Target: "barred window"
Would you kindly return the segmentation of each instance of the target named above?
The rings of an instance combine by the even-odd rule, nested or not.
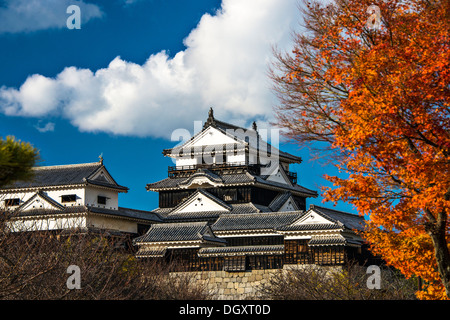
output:
[[[308,240],[306,238],[301,240],[285,240],[285,259],[286,263],[291,264],[308,264],[312,263],[312,253],[309,248],[307,244]]]
[[[6,199],[5,201],[5,205],[6,207],[17,206],[20,204],[20,199],[18,198],[14,198],[12,199]]]
[[[227,271],[245,271],[246,269],[246,257],[244,256],[234,256],[232,257],[225,257],[224,262],[224,270]]]
[[[314,249],[314,263],[321,265],[330,265],[343,264],[344,262],[344,247],[342,246],[322,246]]]

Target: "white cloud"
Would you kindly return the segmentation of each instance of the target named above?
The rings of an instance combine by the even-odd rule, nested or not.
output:
[[[290,42],[290,31],[298,25],[296,0],[224,0],[221,9],[213,16],[206,14],[185,40],[186,49],[171,57],[164,51],[151,55],[144,64],[140,65],[116,57],[107,67],[94,71],[72,67],[66,68],[54,78],[47,78],[40,75],[32,75],[18,88],[0,87],[0,111],[8,115],[29,116],[58,115],[69,120],[82,131],[101,131],[115,134],[162,137],[168,138],[175,128],[193,129],[193,120],[205,120],[209,107],[213,107],[217,118],[243,125],[249,120],[258,118],[265,122],[272,117],[272,108],[275,101],[270,89],[271,84],[267,75],[268,63],[273,58],[272,46],[286,47]]]
[[[71,15],[66,12],[68,6],[73,5],[79,5],[81,13],[81,26],[88,21],[92,19],[101,17],[103,14],[99,7],[93,4],[85,3],[83,1],[65,0],[6,0],[4,5],[0,9],[0,33],[10,33],[27,32],[52,28],[65,28],[67,19]]]
[[[36,126],[35,124],[35,127],[38,131],[42,133],[49,132],[53,132],[55,128],[55,123],[51,122],[49,122],[43,126],[41,126],[41,122],[40,120]]]

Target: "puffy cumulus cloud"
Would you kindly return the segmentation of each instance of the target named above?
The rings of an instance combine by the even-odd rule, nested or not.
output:
[[[270,89],[271,84],[267,74],[269,61],[273,59],[272,48],[274,44],[282,48],[289,44],[292,29],[298,23],[296,0],[224,0],[221,9],[214,15],[205,14],[184,41],[186,49],[171,57],[164,51],[151,55],[144,64],[140,65],[116,57],[107,67],[95,71],[67,67],[53,79],[37,75],[30,76],[19,88],[0,87],[0,111],[9,115],[37,117],[51,114],[66,118],[81,131],[99,131],[122,135],[152,136],[168,138],[175,128],[193,129],[193,120],[205,120],[208,108],[213,107],[217,118],[243,125],[254,119],[268,121],[272,116],[272,108],[275,101]]]
[[[66,22],[69,15],[66,11],[68,6],[73,5],[77,5],[80,7],[82,24],[94,18],[102,17],[103,13],[97,5],[86,3],[82,1],[66,0],[6,0],[2,8],[0,6],[0,33],[8,33],[27,32],[52,28],[64,28],[67,26]]]

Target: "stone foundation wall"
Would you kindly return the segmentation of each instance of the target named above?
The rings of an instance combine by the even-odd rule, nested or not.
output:
[[[255,270],[243,272],[210,271],[189,272],[200,285],[206,285],[208,290],[212,293],[215,299],[223,300],[227,300],[231,299],[235,300],[246,299],[257,299],[258,287],[259,287],[268,281],[269,277],[274,274],[282,271],[279,269],[267,269],[265,270]]]
[[[209,271],[189,272],[200,285],[206,285],[207,289],[212,293],[215,299],[222,300],[258,299],[259,289],[268,282],[272,275],[282,272],[287,272],[293,268],[301,268],[308,267],[308,265],[285,265],[283,269],[274,269],[256,270],[241,272],[213,271]],[[337,269],[340,267],[328,267],[327,268]]]

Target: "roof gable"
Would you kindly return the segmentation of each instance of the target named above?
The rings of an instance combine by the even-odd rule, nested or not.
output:
[[[357,215],[341,211],[326,208],[315,205],[311,205],[307,212],[306,212],[298,219],[288,226],[281,228],[280,230],[290,231],[299,230],[308,230],[331,229],[342,229],[346,228],[352,230],[363,230],[364,226],[364,218]]]
[[[195,193],[190,196],[184,201],[174,208],[171,214],[175,214],[193,212],[219,211],[231,211],[232,207],[216,197],[205,191],[200,189],[198,189]]]
[[[188,148],[192,147],[208,145],[225,144],[230,144],[234,143],[239,142],[243,143],[245,141],[236,141],[233,136],[228,133],[218,129],[211,126],[202,131],[187,142],[182,146]]]
[[[46,195],[41,191],[37,191],[34,195],[21,205],[17,208],[17,211],[25,211],[38,209],[43,210],[56,210],[61,211],[59,210],[64,210],[64,206],[60,204]]]
[[[337,210],[327,208],[315,205],[311,205],[308,212],[312,211],[313,212],[329,218],[330,220],[337,221],[344,226],[349,229],[363,230],[365,222],[364,217],[354,214]]]
[[[296,221],[291,225],[293,226],[297,226],[309,224],[336,224],[336,221],[327,217],[322,214],[309,210],[304,214]]]
[[[206,169],[198,169],[196,173],[195,173],[185,180],[179,183],[178,186],[182,188],[194,188],[203,187],[201,188],[210,187],[214,187],[223,186],[223,179],[219,176]]]
[[[289,178],[285,172],[280,165],[276,166],[276,172],[274,172],[268,175],[266,179],[266,181],[270,181],[280,183],[286,184],[290,186],[292,186],[292,184]]]
[[[104,165],[101,166],[89,176],[85,178],[87,179],[104,183],[108,183],[114,185],[118,185],[117,183],[112,177]]]
[[[283,204],[278,211],[286,212],[287,211],[298,211],[299,209],[296,203],[292,197],[291,195]]]

